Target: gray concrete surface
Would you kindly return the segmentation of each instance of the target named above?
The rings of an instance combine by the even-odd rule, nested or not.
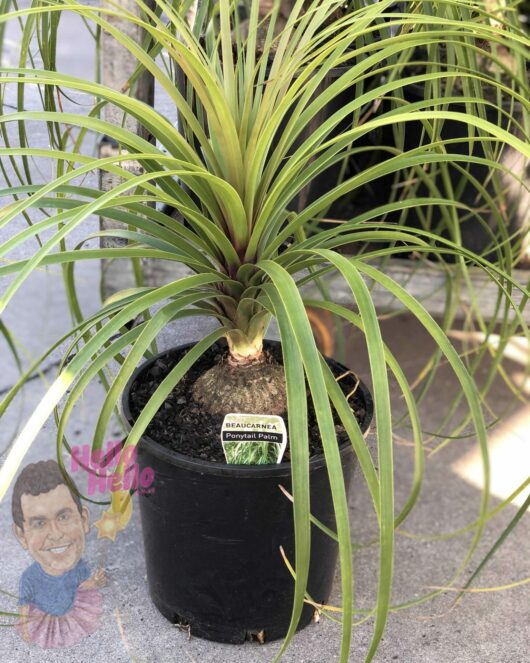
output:
[[[94,529],[88,537],[85,557],[92,567],[103,566],[109,578],[104,593],[105,618],[100,630],[70,650],[44,651],[23,642],[12,627],[0,628],[0,656],[7,663],[86,663],[90,661],[152,663],[263,663],[272,661],[279,643],[234,647],[188,638],[187,633],[167,622],[153,607],[148,597],[137,509],[130,524],[115,542],[97,539]],[[530,659],[530,589],[525,585],[502,592],[473,593],[451,611],[453,594],[446,592],[433,602],[392,613],[382,645],[374,660],[378,663],[528,663]],[[428,460],[426,481],[420,502],[404,527],[408,532],[426,535],[453,531],[474,520],[478,511],[480,491],[457,473],[457,467],[477,445],[473,437],[452,442],[446,449]],[[68,328],[69,320],[59,269],[38,271],[16,297],[3,320],[14,330],[28,362]],[[434,586],[445,586],[465,556],[470,535],[445,540],[415,539],[398,534],[393,605],[417,599]],[[356,605],[368,609],[373,605],[377,567],[377,549],[371,544],[376,528],[366,490],[358,475],[350,503],[353,541],[366,546],[355,551]],[[527,515],[478,580],[477,587],[492,587],[511,583],[530,575],[528,564],[530,549],[529,520]],[[411,318],[391,318],[383,324],[385,336],[411,380],[415,377],[432,348],[432,342]],[[283,660],[289,663],[330,663],[338,659],[338,626],[323,618],[297,635]],[[0,589],[16,596],[20,575],[31,561],[11,532],[10,493],[0,506]],[[434,430],[454,396],[455,384],[448,371],[442,371],[422,406],[424,430]],[[29,382],[23,397],[14,403],[0,427],[0,449],[4,448],[22,419],[30,413],[46,389],[42,379]],[[101,393],[96,385],[81,403],[68,437],[77,444],[89,443]],[[412,453],[404,430],[395,443],[397,504],[401,506],[407,496],[412,472]],[[64,60],[74,72],[89,73],[90,60],[79,53],[89,53],[89,42],[82,41],[80,25],[65,25],[76,41],[64,40]],[[98,305],[98,264],[87,265],[77,274],[83,309],[89,313]],[[55,425],[49,420],[24,462],[54,457]],[[369,372],[361,340],[354,334],[347,336],[348,363],[369,383]],[[475,559],[485,552],[516,512],[516,506],[510,506],[489,524]],[[351,661],[363,661],[373,627],[372,619],[354,628]],[[206,323],[202,322],[173,328],[161,337],[161,347],[194,339]],[[507,431],[519,431],[524,448],[528,445],[528,407],[522,403],[507,418]],[[1,345],[0,391],[6,389],[17,377],[5,347]],[[488,402],[500,413],[511,403],[511,394],[499,379]],[[529,458],[511,454],[503,471],[513,490],[519,465]],[[16,597],[0,594],[0,610],[16,610]],[[76,241],[98,228],[94,218],[71,239]],[[491,431],[491,443],[502,447],[504,437],[495,429]],[[98,518],[103,507],[91,505],[92,521]],[[507,367],[516,378],[522,367],[514,362]],[[492,497],[492,506],[499,504],[507,490]],[[31,253],[35,247],[26,245],[17,257]],[[32,139],[46,141],[45,134],[36,130]],[[340,599],[337,585],[331,599],[334,604]],[[59,352],[50,358],[50,365],[60,356]],[[463,581],[468,577],[470,566],[463,575]],[[120,435],[117,427],[110,435]],[[397,412],[402,406],[396,399]]]

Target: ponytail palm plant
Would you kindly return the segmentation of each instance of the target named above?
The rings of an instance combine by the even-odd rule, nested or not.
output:
[[[529,55],[528,39],[480,19],[490,15],[480,3],[411,3],[397,13],[391,0],[354,4],[345,13],[337,0],[297,1],[282,30],[275,30],[278,4],[263,21],[256,1],[250,3],[245,31],[232,3],[199,4],[194,26],[186,22],[187,6],[156,0],[153,6],[138,0],[139,16],[108,2],[100,7],[56,0],[2,13],[0,24],[20,20],[25,24],[18,67],[1,67],[0,102],[11,87],[17,91],[17,109],[3,108],[0,126],[5,143],[0,152],[3,165],[12,164],[15,175],[3,188],[0,224],[9,237],[1,244],[2,312],[28,277],[42,266],[61,265],[75,322],[70,332],[29,368],[0,404],[2,414],[43,359],[62,342],[68,345],[56,379],[14,442],[0,471],[0,496],[4,496],[30,445],[49,416],[56,413],[58,449],[68,448],[67,425],[79,400],[92,382],[100,377],[107,391],[93,433],[93,451],[101,449],[120,394],[143,357],[151,355],[158,333],[172,321],[198,315],[213,316],[219,325],[180,360],[153,394],[128,435],[124,451],[137,444],[156,412],[190,368],[221,336],[227,340],[227,360],[197,383],[192,397],[211,411],[220,404],[226,412],[241,405],[242,392],[250,412],[263,407],[287,413],[297,554],[290,560],[295,586],[292,622],[281,653],[294,634],[306,596],[312,518],[309,497],[308,403],[302,384],[307,382],[323,444],[335,509],[336,532],[327,531],[339,544],[343,623],[340,661],[349,661],[351,626],[359,612],[353,593],[352,547],[347,501],[333,414],[346,430],[370,494],[379,527],[379,576],[373,635],[365,660],[373,660],[390,609],[395,528],[404,521],[420,494],[423,474],[423,443],[416,399],[398,362],[384,343],[367,279],[377,283],[398,299],[436,341],[438,363],[442,357],[455,372],[481,447],[486,485],[471,545],[452,582],[456,581],[472,557],[488,514],[488,451],[481,395],[473,379],[474,362],[465,364],[441,328],[420,303],[373,262],[391,254],[409,253],[457,256],[464,280],[472,263],[486,272],[499,287],[499,315],[505,333],[527,330],[521,313],[528,291],[514,282],[507,259],[500,267],[426,231],[410,230],[382,222],[387,211],[437,207],[450,217],[464,205],[433,190],[430,197],[398,199],[325,231],[309,232],[333,202],[357,188],[387,174],[410,170],[429,183],[429,164],[471,163],[479,157],[452,152],[453,144],[441,138],[439,127],[447,117],[467,127],[466,141],[509,146],[529,157],[529,143],[488,120],[484,109],[495,104],[482,93],[486,76],[464,62],[451,58],[418,74],[405,74],[404,67],[415,47],[432,47],[432,59],[441,43],[453,44],[460,54],[475,53],[480,37],[509,46],[521,58]],[[372,458],[350,406],[318,350],[305,308],[307,304],[333,313],[364,333],[369,359],[377,425],[376,460]],[[107,32],[138,59],[138,68],[122,91],[56,71],[54,51],[62,12],[76,13],[96,32]],[[141,285],[112,295],[94,315],[84,316],[76,294],[75,265],[82,260],[129,260],[158,259],[187,266],[192,273],[159,287]],[[290,212],[289,203],[314,179],[331,166],[366,150],[360,139],[381,126],[401,127],[419,120],[432,140],[407,152],[398,149],[386,160],[331,187],[300,212]],[[389,376],[394,377],[406,404],[414,438],[416,469],[408,500],[397,514],[394,506],[393,421]],[[158,111],[128,94],[142,71],[150,72],[179,112],[181,131]],[[404,85],[421,82],[432,94],[428,100],[411,105],[397,103],[383,113],[374,112],[382,98],[399,99]],[[95,233],[73,246],[68,237],[95,213],[123,224],[122,228]],[[110,104],[138,122],[154,142],[100,118],[103,107]],[[279,327],[283,364],[264,362],[263,341],[272,318]],[[121,148],[117,155],[100,158],[82,151],[86,137],[110,136]],[[321,279],[332,274],[344,281],[351,292],[351,307],[332,302]],[[357,93],[310,133],[305,129],[329,102],[351,87]],[[84,184],[82,177],[98,169],[122,178],[115,188],[105,193]],[[91,96],[95,103],[85,115],[62,110],[60,100],[77,91]],[[462,80],[466,113],[446,110],[453,80]],[[44,184],[31,181],[31,166],[40,160],[54,163],[54,177]],[[121,16],[144,30],[144,42],[138,45],[112,22]],[[530,110],[523,91],[492,78],[487,83]],[[33,124],[45,123],[51,140],[48,149],[30,144]],[[24,110],[24,89],[37,85],[43,110]],[[87,240],[112,236],[125,241],[118,247],[84,248]],[[36,66],[31,57],[33,38],[40,44],[43,66]],[[24,229],[8,234],[12,223],[22,215],[30,221]],[[32,246],[33,253],[25,259],[9,259],[19,248]],[[315,283],[324,296],[307,298],[304,287]],[[516,287],[524,291],[523,305],[516,307],[511,296]],[[133,175],[124,165],[134,157],[143,173]],[[176,85],[177,70],[186,78],[187,91]],[[352,258],[340,250],[347,245],[359,249]],[[125,496],[117,494],[113,508],[122,510]],[[480,158],[494,172],[499,166],[487,156]],[[29,216],[35,208],[45,214],[37,221]],[[161,210],[177,209],[177,219]],[[346,119],[350,128],[337,133]]]

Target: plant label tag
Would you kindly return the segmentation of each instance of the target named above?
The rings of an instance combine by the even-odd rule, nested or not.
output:
[[[229,413],[224,418],[221,431],[221,440],[227,464],[275,464],[280,463],[283,457],[287,443],[287,431],[283,418],[276,415]]]

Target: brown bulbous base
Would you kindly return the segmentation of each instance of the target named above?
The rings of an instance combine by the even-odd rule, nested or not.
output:
[[[287,409],[286,387],[283,367],[278,364],[268,354],[264,353],[261,361],[241,365],[237,365],[225,358],[198,378],[192,388],[192,398],[211,414],[243,413],[256,414],[284,415]]]

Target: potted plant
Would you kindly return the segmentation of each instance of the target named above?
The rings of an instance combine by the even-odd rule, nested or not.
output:
[[[53,70],[53,30],[65,6],[57,2],[2,15],[0,21],[29,16],[23,43],[27,45],[35,26],[53,26],[41,46],[52,69],[2,68],[0,85],[87,92],[95,97],[95,108],[86,116],[61,111],[54,94],[43,94],[43,111],[14,110],[1,116],[1,128],[18,122],[20,143],[2,148],[0,157],[54,159],[57,174],[49,183],[12,185],[3,195],[14,197],[1,211],[3,226],[32,209],[46,210],[46,216],[6,240],[0,249],[4,256],[34,237],[43,240],[32,257],[0,266],[0,277],[14,276],[2,296],[2,311],[31,272],[40,266],[61,264],[76,321],[56,380],[15,441],[0,471],[0,496],[4,495],[26,452],[46,419],[56,410],[58,445],[68,448],[67,425],[76,404],[91,382],[101,376],[108,390],[93,432],[93,451],[102,450],[106,429],[124,392],[124,422],[130,427],[117,474],[125,475],[130,451],[139,443],[141,464],[155,468],[154,493],[141,498],[151,592],[165,615],[188,622],[192,633],[237,642],[248,630],[259,639],[285,636],[282,653],[299,625],[307,622],[313,609],[326,610],[336,551],[340,560],[343,625],[340,661],[348,661],[353,617],[352,554],[347,496],[354,456],[370,492],[379,525],[379,577],[374,632],[365,660],[373,659],[391,606],[394,530],[407,517],[421,489],[423,459],[422,436],[414,395],[398,363],[384,343],[366,277],[386,288],[424,325],[458,378],[480,443],[487,475],[486,430],[476,383],[444,332],[418,301],[370,262],[393,252],[432,252],[460,256],[463,272],[473,262],[489,273],[510,306],[511,275],[448,240],[379,222],[386,205],[330,230],[310,235],[305,230],[328,206],[358,184],[401,169],[453,158],[465,163],[472,158],[422,145],[341,183],[296,214],[288,205],[311,180],[347,154],[354,140],[381,126],[417,120],[431,122],[447,117],[463,123],[471,134],[478,129],[528,155],[529,145],[484,118],[452,111],[398,108],[333,136],[334,127],[392,90],[395,82],[382,82],[338,110],[293,149],[308,122],[328,102],[363,78],[367,69],[426,39],[423,30],[396,41],[391,33],[370,39],[387,17],[427,28],[433,18],[419,9],[395,19],[390,1],[360,6],[335,19],[338,1],[297,2],[277,39],[269,30],[257,56],[258,4],[251,2],[246,36],[238,33],[238,18],[226,0],[220,1],[207,23],[205,46],[173,5],[159,0],[154,11],[139,1],[144,17],[131,16],[112,6],[99,8],[70,3],[67,9],[115,37],[167,91],[192,134],[184,137],[161,113],[125,93]],[[83,317],[76,298],[74,266],[79,260],[157,258],[186,265],[192,273],[161,287],[142,286],[113,295],[94,316]],[[236,412],[284,418],[288,428],[289,464],[235,466],[222,463],[219,438],[224,415]],[[354,373],[319,355],[305,308],[308,302],[355,325],[364,335],[370,361],[377,443],[374,461],[363,436],[370,419],[371,397]],[[389,374],[395,378],[406,403],[414,436],[417,467],[409,498],[400,512],[395,514]],[[176,347],[159,356],[152,347],[160,331],[172,321],[198,315],[211,315],[220,325],[191,347]],[[96,212],[126,225],[124,229],[98,232],[128,241],[122,247],[90,249],[66,244],[69,233]],[[337,304],[328,296],[305,295],[304,288],[332,271],[339,275],[351,291],[351,308]],[[102,104],[112,104],[141,123],[157,144],[97,117]],[[80,151],[87,130],[113,138],[124,152],[98,159]],[[79,177],[98,168],[120,176],[123,182],[105,194],[79,183]],[[29,128],[34,121],[47,122],[56,150],[31,148]],[[144,29],[147,36],[142,48],[112,24],[111,17],[124,15]],[[433,26],[432,40],[444,39],[448,29],[462,35],[476,34],[474,21],[453,20],[443,31]],[[170,74],[179,65],[201,105],[187,103]],[[112,509],[125,521],[130,511],[130,495],[123,486],[112,494]],[[443,204],[440,198],[396,201],[395,209]],[[2,414],[32,371],[30,367],[0,405]],[[271,318],[277,322],[281,346],[265,340]],[[352,243],[368,249],[355,257],[342,255],[338,249]],[[330,70],[348,64],[325,90],[318,87]],[[132,175],[122,164],[132,155],[144,171]],[[161,212],[153,203],[177,208],[180,220]],[[196,574],[185,591],[178,569]],[[262,564],[269,575],[254,595],[252,583],[258,584]],[[424,73],[425,82],[443,78],[443,71]],[[515,329],[522,319],[518,309],[514,324],[504,320],[505,329]],[[475,550],[482,526],[478,527],[467,557]],[[487,488],[479,522],[486,518]],[[450,210],[460,203],[447,198],[443,203]],[[317,556],[323,551],[330,559],[327,565]],[[281,596],[289,591],[289,610]],[[167,598],[176,587],[181,596]]]

